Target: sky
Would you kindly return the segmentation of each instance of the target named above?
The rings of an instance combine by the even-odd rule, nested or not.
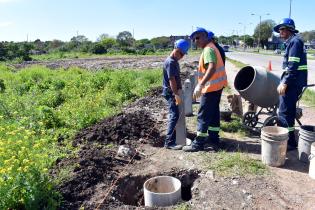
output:
[[[216,36],[221,36],[242,35],[245,33],[251,35],[254,33],[254,29],[261,20],[271,19],[278,23],[282,18],[289,17],[290,3],[291,1],[291,17],[295,20],[296,28],[301,32],[306,31],[315,30],[315,0],[224,0],[226,1],[218,0],[214,1],[210,0],[0,0],[0,41],[33,41],[37,39],[44,41],[56,39],[64,41],[69,41],[73,36],[80,35],[86,36],[89,40],[94,41],[102,34],[106,33],[113,37],[117,36],[118,32],[127,31],[132,33],[135,39],[152,38],[160,36],[183,35],[190,35],[192,31],[195,27],[203,27],[214,32]]]

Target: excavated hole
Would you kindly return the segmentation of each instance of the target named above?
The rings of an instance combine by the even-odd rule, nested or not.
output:
[[[191,189],[194,182],[199,176],[200,171],[194,170],[183,170],[175,169],[171,171],[161,174],[162,173],[139,176],[133,176],[129,175],[123,178],[119,181],[115,190],[112,195],[116,199],[126,205],[137,206],[144,206],[143,187],[144,182],[148,179],[152,177],[164,175],[162,176],[172,176],[180,180],[182,185],[182,201],[188,201],[192,198]]]

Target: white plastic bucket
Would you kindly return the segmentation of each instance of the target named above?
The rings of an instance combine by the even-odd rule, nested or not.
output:
[[[309,169],[309,176],[314,179],[315,179],[315,142],[313,142],[311,146],[311,153],[309,157],[310,164]]]
[[[276,166],[276,167],[284,165],[286,156],[287,144],[288,138],[288,129],[286,128],[275,126],[266,126],[261,129],[261,148],[262,162],[267,165],[272,166]]]
[[[300,161],[308,163],[309,161],[308,159],[310,154],[311,146],[312,143],[315,142],[315,128],[314,126],[306,125],[302,125],[299,131],[298,154],[298,157]]]
[[[170,206],[175,204],[181,200],[181,181],[176,178],[169,176],[157,176],[147,180],[144,184],[144,198],[145,206],[153,207],[166,206]]]

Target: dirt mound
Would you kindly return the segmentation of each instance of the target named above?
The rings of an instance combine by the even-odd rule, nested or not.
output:
[[[150,114],[146,111],[142,111],[140,110],[133,113],[122,113],[112,117],[106,119],[94,125],[79,132],[76,136],[73,142],[74,146],[81,144],[86,141],[91,142],[96,141],[105,145],[110,143],[119,144],[132,143],[129,141],[137,141],[140,139],[152,139],[151,143],[156,146],[157,142],[156,141],[160,139],[159,131],[155,127],[155,120],[151,119]]]
[[[114,158],[115,152],[99,147],[98,148],[90,144],[82,147],[78,154],[78,158],[68,159],[64,159],[57,164],[57,168],[64,169],[70,166],[75,166],[70,172],[71,176],[68,180],[63,182],[58,188],[61,193],[63,197],[62,209],[78,209],[85,201],[90,199],[94,192],[96,185],[101,182],[108,188],[113,180],[116,178],[116,173],[111,169],[115,166],[121,164],[116,160]],[[54,169],[54,173],[61,172],[57,169]]]
[[[117,115],[107,118],[96,124],[80,131],[75,137],[73,141],[73,146],[81,147],[76,158],[65,159],[57,161],[57,164],[52,173],[53,175],[60,174],[60,169],[69,168],[68,176],[70,174],[71,178],[63,182],[58,188],[62,195],[64,200],[62,205],[62,209],[76,209],[83,205],[84,207],[95,206],[95,202],[89,202],[95,198],[94,193],[101,184],[102,194],[109,189],[113,180],[116,180],[119,168],[124,166],[129,161],[123,161],[115,158],[118,145],[124,144],[128,144],[135,148],[144,143],[148,143],[154,146],[162,146],[164,138],[161,135],[161,125],[165,122],[162,120],[156,121],[157,113],[161,113],[161,110],[166,108],[163,103],[163,99],[160,95],[162,89],[158,88],[151,91],[146,97],[139,99],[133,103],[125,107],[123,112]],[[115,146],[109,147],[105,146],[111,143]]]

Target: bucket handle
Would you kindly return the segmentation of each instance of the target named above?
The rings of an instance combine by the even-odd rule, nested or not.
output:
[[[314,154],[310,154],[308,158],[309,161],[311,161],[315,156]]]

